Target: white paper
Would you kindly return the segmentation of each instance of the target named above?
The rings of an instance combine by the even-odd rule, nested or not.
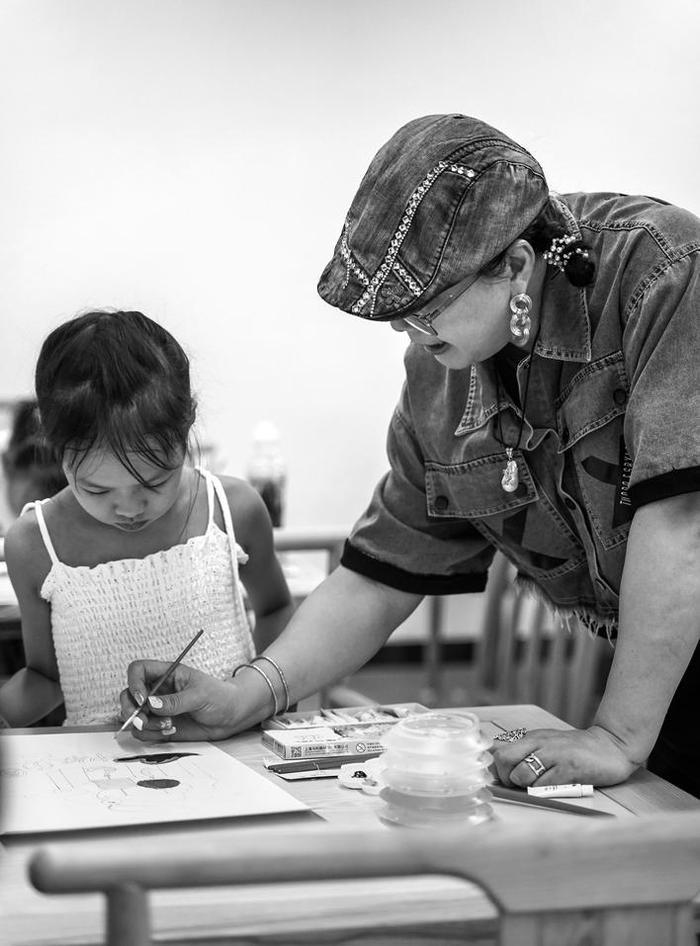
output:
[[[1,735],[0,796],[2,800],[2,834],[59,831],[303,811],[308,808],[284,790],[208,742],[147,745],[127,735],[116,740],[112,732]],[[181,752],[197,754],[153,765],[143,761],[116,762],[118,757]]]

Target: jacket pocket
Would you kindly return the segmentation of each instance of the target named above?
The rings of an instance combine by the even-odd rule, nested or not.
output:
[[[625,412],[629,388],[622,352],[615,352],[587,365],[573,377],[558,397],[556,403],[557,425],[560,442],[560,452],[570,449],[582,438],[587,436]]]
[[[503,453],[453,465],[426,464],[425,484],[429,516],[440,518],[468,518],[489,543],[502,550],[517,565],[519,570],[538,579],[545,576],[556,577],[576,568],[585,557],[579,542],[553,504],[535,480],[521,453],[514,451],[520,478],[519,488],[513,493],[506,493],[501,486],[501,479],[506,460]]]
[[[501,453],[455,464],[439,464],[427,461],[425,472],[425,485],[428,515],[437,518],[478,518],[506,512],[536,501],[538,497],[538,490],[520,451],[514,451],[513,457],[517,463],[520,482],[516,492],[506,493],[501,486],[501,480],[506,463],[505,455]]]

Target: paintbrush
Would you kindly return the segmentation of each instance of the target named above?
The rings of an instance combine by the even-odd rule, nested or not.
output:
[[[202,635],[205,631],[201,628],[198,632],[169,666],[163,674],[157,680],[150,689],[142,703],[134,711],[118,730],[117,735],[123,731],[129,726],[144,707],[151,696],[155,695],[163,684],[180,663],[188,652]]]
[[[525,805],[586,816],[601,817],[615,817],[611,812],[571,804],[553,799],[539,797],[527,794],[527,792],[521,789],[508,788],[501,785],[491,784],[486,786],[494,798],[511,801]]]

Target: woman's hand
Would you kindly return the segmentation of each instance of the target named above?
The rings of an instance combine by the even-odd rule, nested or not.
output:
[[[232,680],[219,680],[181,663],[134,720],[132,734],[137,738],[147,741],[161,741],[170,740],[195,741],[224,739],[243,727],[236,723],[235,705],[236,685]],[[125,721],[142,702],[149,689],[168,668],[169,663],[156,660],[138,660],[130,664],[128,670],[128,688],[120,693],[121,717]]]
[[[540,729],[529,731],[518,741],[506,743],[495,742],[492,751],[496,773],[503,784],[521,787],[576,783],[592,784],[599,786],[612,785],[624,781],[637,768],[637,763],[630,760],[612,735],[598,725],[584,730],[562,730]]]

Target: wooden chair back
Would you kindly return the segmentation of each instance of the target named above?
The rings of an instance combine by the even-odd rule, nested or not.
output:
[[[606,638],[595,638],[572,616],[566,626],[542,600],[514,583],[516,569],[501,553],[497,553],[489,573],[482,630],[477,646],[474,693],[470,695],[469,702],[489,704],[530,703],[543,707],[578,728],[589,723],[602,691],[613,652],[612,646]]]
[[[326,567],[326,574],[330,573],[338,565],[349,530],[341,528],[326,527],[316,528],[309,527],[299,528],[278,527],[274,529],[274,543],[276,551],[284,553],[292,551],[311,552],[316,551],[325,552],[327,556]]]
[[[274,828],[241,828],[235,845],[226,848],[182,838],[154,847],[147,839],[49,846],[36,852],[30,864],[30,879],[40,891],[53,894],[101,892],[107,899],[106,946],[146,946],[150,941],[149,891],[159,889],[444,874],[475,882],[499,909],[499,946],[544,946],[562,943],[611,946],[634,942],[635,946],[695,946],[692,900],[700,889],[700,812],[684,812],[563,828],[545,834],[530,827],[488,823],[475,829],[421,831],[412,829],[387,831],[338,829],[306,825],[295,830]],[[235,899],[231,900],[231,926],[235,928]]]

